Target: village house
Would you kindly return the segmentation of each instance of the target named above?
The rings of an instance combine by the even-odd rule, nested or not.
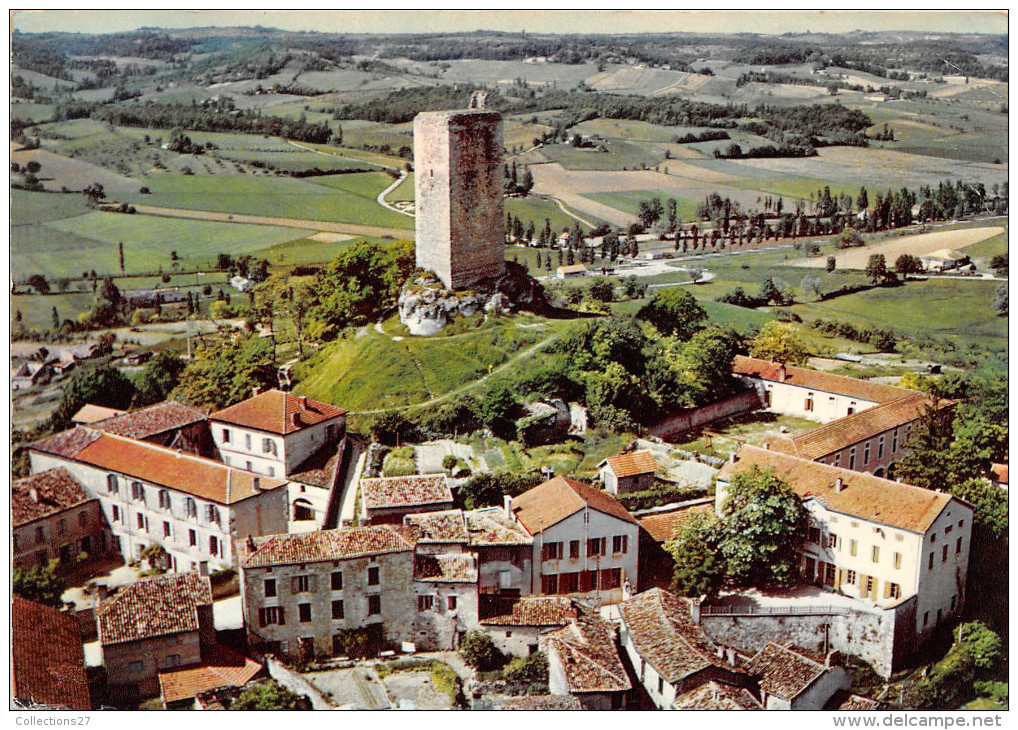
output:
[[[969,256],[954,250],[948,249],[942,249],[920,256],[920,261],[926,271],[938,273],[951,270],[958,269],[970,263],[971,260]]]
[[[173,401],[164,401],[147,407],[114,415],[108,419],[92,422],[91,426],[111,434],[180,450],[196,455],[215,458],[217,453],[209,436],[207,413],[191,406]]]
[[[964,603],[973,514],[973,507],[954,496],[806,460],[751,446],[744,446],[718,474],[716,504],[720,511],[733,474],[758,468],[771,470],[802,498],[809,520],[800,568],[804,579],[878,607],[899,609],[904,632],[922,641],[940,624],[959,615]]]
[[[265,674],[263,665],[222,645],[216,645],[203,653],[202,661],[198,663],[166,669],[159,672],[160,697],[165,709],[201,709],[198,699],[200,695],[219,689],[230,688],[239,689]]]
[[[465,513],[469,548],[478,558],[478,591],[482,596],[511,597],[530,593],[533,581],[533,537],[518,523],[506,515],[500,507],[475,509]]]
[[[615,628],[593,612],[581,610],[579,616],[562,628],[543,635],[539,638],[539,647],[548,659],[549,693],[558,696],[571,696],[579,700],[584,710],[626,709],[626,696],[632,685],[617,649]]]
[[[88,425],[109,419],[115,416],[126,413],[127,411],[90,404],[86,404],[75,413],[71,418],[72,425]]]
[[[740,380],[757,391],[765,408],[772,412],[827,423],[881,404],[901,399],[912,392],[904,389],[751,357],[736,355],[733,365],[733,374]]]
[[[250,535],[274,534],[287,530],[287,482],[236,469],[206,458],[90,428],[78,427],[29,444],[32,473],[62,467],[84,487],[87,496],[98,499],[115,541],[113,547],[128,561],[137,561],[147,546],[157,544],[166,552],[165,568],[177,571],[199,570],[204,572],[234,566],[234,542]]]
[[[766,710],[822,710],[835,693],[848,691],[851,686],[851,672],[840,664],[840,654],[830,651],[823,661],[809,656],[802,650],[770,642],[747,663],[745,668],[748,673],[758,678],[761,700]]]
[[[530,595],[517,598],[492,596],[482,596],[480,603],[480,622],[482,629],[488,633],[500,651],[511,656],[526,657],[538,650],[540,636],[563,627],[579,616],[579,609],[575,599],[562,596],[544,596]]]
[[[111,697],[126,703],[158,695],[160,691],[159,672],[175,667],[200,664],[215,644],[211,586],[209,579],[194,573],[182,573],[139,580],[124,587],[120,592],[100,605],[95,613]]]
[[[585,277],[587,273],[587,267],[583,264],[574,264],[572,265],[560,266],[556,268],[556,277],[561,280],[572,278],[576,278]]]
[[[638,450],[610,457],[598,465],[601,480],[607,492],[613,495],[624,494],[646,490],[653,486],[657,466],[649,450]]]
[[[906,446],[915,425],[924,415],[935,409],[941,419],[950,419],[955,402],[944,399],[935,400],[919,392],[907,391],[904,396],[819,426],[794,436],[773,438],[768,445],[770,449],[801,458],[868,473],[881,477],[886,476],[888,468],[907,453]]]
[[[289,535],[283,534],[246,541],[239,575],[245,623],[253,650],[311,658],[318,655],[342,655],[348,652],[348,642],[360,635],[374,648],[412,640],[415,617],[414,548],[416,530],[401,526],[383,525]]]
[[[607,493],[571,479],[556,477],[516,497],[506,497],[506,514],[522,525],[533,538],[533,574],[531,592],[545,594],[576,594],[595,599],[604,604],[619,602],[638,585],[639,524],[619,502]]]
[[[765,709],[757,698],[749,689],[741,687],[728,685],[720,682],[710,681],[676,699],[673,705],[673,709],[683,711],[689,710],[696,711],[757,711]]]
[[[579,700],[571,696],[537,695],[512,696],[504,695],[487,695],[475,700],[472,709],[484,711],[490,710],[507,711],[577,711],[584,709]]]
[[[630,598],[618,605],[620,619],[619,638],[637,677],[657,709],[674,709],[677,699],[706,683],[714,681],[737,687],[746,687],[748,683],[745,673],[735,667],[736,658],[733,651],[726,652],[709,639],[697,621],[699,608],[695,601],[677,596],[659,588],[654,588]]]
[[[415,610],[412,642],[421,650],[456,650],[465,632],[478,629],[478,573],[476,556],[469,552],[418,552],[414,557],[414,583],[415,603],[410,610]]]
[[[447,510],[453,507],[452,494],[445,474],[426,474],[395,477],[386,477],[362,479],[360,483],[361,495],[361,518],[371,524],[400,524],[406,515]]]
[[[88,495],[84,487],[63,468],[53,468],[13,482],[11,492],[12,557],[14,566],[26,568],[35,565],[46,565],[51,558],[59,558],[61,570],[73,569],[81,559],[92,558],[105,554],[114,544],[113,537],[106,522],[98,500]]]
[[[11,697],[28,706],[36,704],[56,709],[87,711],[92,709],[88,679],[86,672],[80,623],[75,615],[13,595],[11,605]]]
[[[45,363],[27,361],[19,364],[11,369],[11,390],[15,391],[27,389],[35,385],[48,383],[52,376],[53,372],[51,364]]]
[[[992,463],[990,471],[990,481],[992,485],[1006,491],[1008,490],[1008,464]]]

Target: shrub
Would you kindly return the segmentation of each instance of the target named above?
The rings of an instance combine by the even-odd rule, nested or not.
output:
[[[382,469],[384,476],[388,477],[407,476],[416,474],[416,463],[411,459],[404,458],[391,453],[384,458]]]
[[[465,662],[470,666],[479,671],[488,671],[498,668],[504,664],[505,659],[488,634],[480,631],[473,631],[466,634],[461,643],[459,651]]]
[[[548,663],[544,653],[536,652],[525,658],[513,658],[503,670],[502,675],[507,682],[533,684],[540,684],[547,685],[548,679]]]

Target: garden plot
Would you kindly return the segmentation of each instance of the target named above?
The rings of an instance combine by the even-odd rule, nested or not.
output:
[[[837,269],[865,269],[870,256],[883,253],[888,264],[892,265],[899,255],[906,254],[921,256],[943,249],[959,250],[1005,232],[1002,227],[981,227],[979,228],[959,229],[895,238],[882,242],[841,251],[834,254],[837,264]],[[790,265],[809,268],[826,268],[826,260],[821,257],[792,261]]]

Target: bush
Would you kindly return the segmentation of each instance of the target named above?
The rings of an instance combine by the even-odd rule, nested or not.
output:
[[[536,652],[525,658],[513,658],[503,670],[502,675],[505,680],[512,683],[541,684],[547,685],[548,679],[548,663],[544,653]]]
[[[495,645],[493,640],[488,634],[481,631],[470,631],[462,640],[459,651],[465,662],[470,666],[479,671],[489,671],[501,667],[505,662],[505,658]]]
[[[404,458],[391,453],[384,458],[382,469],[384,476],[388,477],[407,476],[416,474],[416,463],[411,459]]]

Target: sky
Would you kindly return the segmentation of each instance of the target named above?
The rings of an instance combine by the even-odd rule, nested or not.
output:
[[[181,28],[208,26],[263,26],[289,30],[309,30],[329,32],[380,33],[458,32],[482,29],[514,32],[557,33],[718,32],[751,32],[769,34],[806,31],[845,32],[856,30],[909,30],[943,32],[1007,33],[1007,14],[1002,11],[939,12],[935,11],[826,11],[633,11],[599,10],[553,11],[524,10],[472,11],[453,10],[287,11],[271,10],[211,11],[179,10],[52,10],[11,12],[11,28],[25,32],[58,31],[100,33],[134,30],[140,27]]]

